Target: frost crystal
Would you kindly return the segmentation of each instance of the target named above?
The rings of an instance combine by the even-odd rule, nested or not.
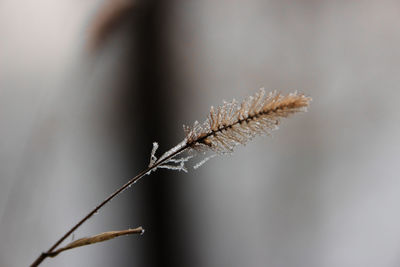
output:
[[[180,149],[186,146],[187,144],[187,142],[186,137],[182,142],[177,145],[163,154],[157,161],[158,162],[159,162],[170,156],[174,153],[178,151]],[[177,155],[180,154],[179,152]]]
[[[151,153],[149,167],[153,166],[156,161],[157,161],[157,156],[156,158],[155,154],[159,146],[157,142],[153,142],[153,147]]]
[[[197,169],[207,162],[209,160],[215,157],[217,154],[213,154],[205,158],[204,159],[193,166],[194,169]]]
[[[181,158],[174,158],[177,156],[181,154],[184,150],[180,151],[178,151],[186,146],[186,139],[180,143],[176,146],[166,152],[158,159],[155,155],[156,151],[158,147],[158,143],[154,142],[153,147],[151,153],[149,167],[153,167],[154,165],[154,168],[145,174],[149,174],[159,168],[162,168],[187,172],[187,170],[185,166],[184,167],[185,162],[186,162],[194,156],[192,155]],[[170,157],[172,158],[167,158]]]
[[[184,165],[189,159],[193,158],[193,154],[189,156],[184,158],[175,159],[175,158],[168,159],[166,162],[159,166],[159,168],[164,168],[174,170],[182,171],[187,172],[187,170],[185,166]],[[167,163],[175,163],[179,165],[172,165]]]

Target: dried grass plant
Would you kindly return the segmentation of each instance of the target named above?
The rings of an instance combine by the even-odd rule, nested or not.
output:
[[[269,135],[271,131],[277,129],[281,119],[298,112],[305,112],[310,103],[311,98],[297,92],[283,95],[275,91],[267,94],[264,89],[260,89],[256,94],[247,98],[240,103],[235,100],[227,102],[217,108],[211,107],[208,118],[201,124],[196,121],[192,127],[184,126],[185,136],[184,140],[158,158],[155,155],[158,147],[158,143],[153,143],[153,148],[151,152],[150,161],[148,167],[127,182],[103,201],[61,237],[48,251],[43,253],[35,260],[31,266],[38,266],[42,261],[48,257],[54,257],[66,250],[99,242],[105,241],[118,236],[130,234],[141,234],[145,231],[140,227],[133,229],[106,232],[101,234],[86,238],[79,239],[61,248],[57,249],[60,244],[78,228],[98,211],[106,204],[116,196],[143,177],[160,168],[183,171],[188,172],[185,163],[195,156],[210,151],[211,155],[205,158],[193,166],[197,168],[216,155],[231,153],[236,146],[241,144],[244,145],[253,138],[258,135]],[[188,156],[179,158],[177,157],[184,152],[188,152]]]

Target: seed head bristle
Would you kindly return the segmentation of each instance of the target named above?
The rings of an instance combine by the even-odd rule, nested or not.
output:
[[[292,114],[299,112],[305,112],[310,103],[311,98],[296,92],[287,95],[283,95],[275,91],[266,95],[265,90],[261,89],[256,94],[247,98],[240,103],[235,100],[231,102],[225,102],[216,109],[212,106],[208,117],[203,124],[195,123],[193,127],[186,128],[186,138],[187,142],[193,149],[202,151],[211,150],[217,153],[231,153],[236,146],[240,144],[244,145],[253,138],[258,135],[270,134],[271,131],[277,129],[281,118],[285,118]]]

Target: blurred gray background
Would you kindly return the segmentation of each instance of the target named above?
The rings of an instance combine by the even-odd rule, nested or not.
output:
[[[181,126],[205,119],[210,105],[218,105],[224,100],[241,99],[263,87],[285,93],[297,90],[313,97],[310,111],[286,120],[272,137],[260,137],[244,147],[239,147],[232,156],[215,158],[199,169],[185,174],[161,170],[144,179],[113,201],[75,233],[76,238],[111,230],[142,226],[148,231],[142,236],[129,236],[63,253],[53,259],[45,259],[43,266],[262,266],[390,267],[400,266],[400,122],[400,112],[397,101],[400,96],[400,3],[396,1],[260,1],[188,0],[184,1],[62,0],[34,0],[20,1],[4,0],[0,2],[0,266],[27,266],[101,200],[147,165],[152,141],[160,141],[160,153],[177,144],[184,136]]]

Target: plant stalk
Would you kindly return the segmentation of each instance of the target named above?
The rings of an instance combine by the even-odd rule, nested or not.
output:
[[[188,148],[191,145],[187,144],[179,149],[173,153],[164,158],[160,158],[161,160],[156,162],[151,166],[148,167],[142,171],[137,175],[131,179],[110,195],[99,204],[82,219],[67,232],[46,252],[41,253],[37,259],[31,264],[31,267],[35,267],[40,265],[44,260],[51,255],[56,248],[69,236],[84,223],[103,207],[107,203],[114,198],[131,185],[135,183],[149,172],[155,169],[162,164]]]

